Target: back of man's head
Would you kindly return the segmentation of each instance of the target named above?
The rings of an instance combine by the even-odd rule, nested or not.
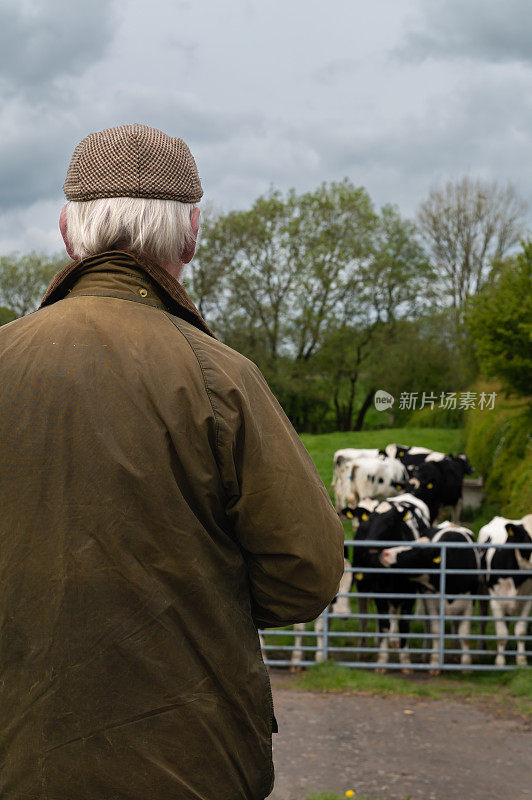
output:
[[[177,137],[170,137],[160,131],[141,124],[119,126],[90,134],[76,147],[70,163],[63,189],[68,202],[62,215],[61,229],[69,252],[77,260],[111,249],[120,249],[151,258],[163,265],[175,265],[186,260],[193,247],[197,230],[197,212],[194,218],[194,208],[203,193],[195,162],[186,143]]]

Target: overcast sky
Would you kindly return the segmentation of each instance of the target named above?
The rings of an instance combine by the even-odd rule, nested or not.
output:
[[[393,201],[410,217],[431,188],[450,178],[471,175],[512,182],[532,207],[532,28],[527,0],[266,0],[114,0],[2,0],[0,11],[0,48],[3,56],[0,77],[0,253],[32,249],[61,250],[56,220],[62,201],[62,184],[74,146],[89,132],[119,124],[141,122],[185,138],[196,158],[207,200],[224,209],[245,207],[271,186],[304,190],[345,176],[368,189],[377,206]]]

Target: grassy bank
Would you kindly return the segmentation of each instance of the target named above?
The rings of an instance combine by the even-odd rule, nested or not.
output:
[[[489,672],[469,674],[457,673],[447,673],[443,676],[388,674],[383,675],[370,671],[349,669],[331,661],[327,661],[309,668],[292,679],[290,688],[321,692],[342,692],[388,696],[399,696],[430,699],[450,699],[485,703],[490,703],[494,710],[512,711],[532,718],[532,670],[522,669],[499,673]]]
[[[510,518],[517,519],[532,512],[532,409],[530,398],[507,398],[499,391],[494,409],[488,411],[472,410],[467,412],[465,433],[466,451],[479,473],[483,475],[486,494],[493,505],[498,508],[498,513]],[[496,387],[479,387],[485,391],[495,391]]]

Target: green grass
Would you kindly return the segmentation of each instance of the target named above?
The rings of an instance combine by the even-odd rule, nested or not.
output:
[[[290,688],[321,692],[343,692],[369,694],[384,696],[396,696],[476,701],[496,703],[499,707],[528,716],[532,716],[532,670],[522,669],[505,672],[481,672],[472,674],[448,673],[442,676],[387,674],[383,675],[370,671],[350,669],[329,661],[311,667],[291,680]]]
[[[328,434],[302,434],[301,439],[312,458],[326,486],[329,487],[332,479],[333,455],[336,450],[344,448],[383,448],[388,444],[393,442],[409,446],[421,446],[447,453],[452,452],[456,454],[464,449],[464,435],[462,430],[417,428],[392,428],[381,430],[373,430],[358,432],[336,432]]]

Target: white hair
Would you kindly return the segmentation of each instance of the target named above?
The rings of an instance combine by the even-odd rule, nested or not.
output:
[[[89,201],[70,201],[66,206],[67,237],[70,248],[79,260],[112,249],[121,249],[151,258],[161,264],[178,263],[186,246],[195,241],[190,220],[195,205],[172,200],[122,197],[97,199]]]

